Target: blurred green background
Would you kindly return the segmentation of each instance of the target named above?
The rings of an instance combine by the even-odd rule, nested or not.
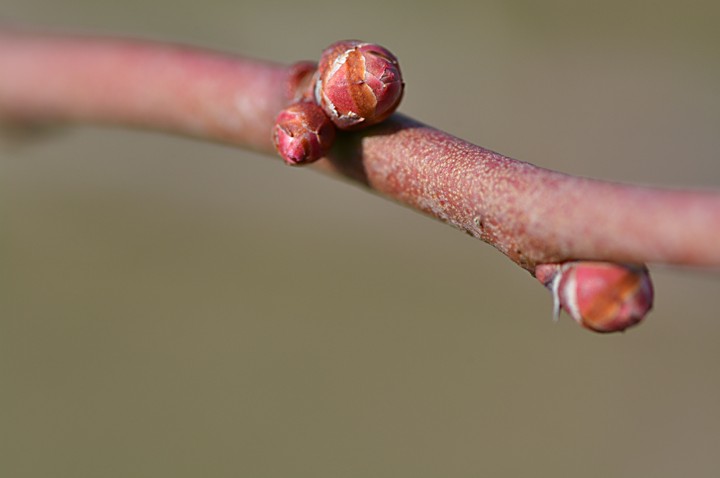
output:
[[[623,335],[599,336],[579,328],[566,316],[552,324],[550,296],[535,280],[489,247],[439,223],[348,184],[247,151],[154,133],[82,126],[28,144],[7,143],[0,154],[0,476],[5,477],[288,477],[351,477],[524,476],[639,477],[716,476],[720,468],[720,274],[655,267],[656,308],[644,325]],[[718,2],[579,2],[575,1],[365,2],[2,0],[0,20],[51,28],[184,42],[284,62],[317,58],[325,45],[342,38],[361,38],[384,44],[399,56],[408,85],[401,111],[475,143],[552,169],[599,178],[671,186],[720,187],[720,9]]]

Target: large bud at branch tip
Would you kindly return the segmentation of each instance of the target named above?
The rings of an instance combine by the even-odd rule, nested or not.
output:
[[[339,129],[348,130],[361,128],[381,122],[392,114],[399,104],[402,97],[404,86],[397,59],[392,53],[379,45],[352,40],[339,41],[323,51],[318,68],[319,74],[315,86],[315,100]]]
[[[331,146],[335,136],[335,127],[319,106],[311,102],[297,102],[282,110],[277,117],[273,129],[273,141],[277,150],[285,162],[290,165],[300,165],[313,162],[321,158]]]
[[[556,318],[561,308],[566,310],[573,319],[586,328],[602,333],[622,331],[639,323],[651,309],[653,301],[653,287],[647,268],[639,265],[586,261],[575,261],[559,264],[542,264],[536,268],[535,275],[553,294],[555,313]]]

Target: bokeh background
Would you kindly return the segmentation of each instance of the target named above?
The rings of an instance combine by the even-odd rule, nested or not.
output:
[[[710,477],[720,473],[720,273],[655,267],[656,309],[642,326],[623,335],[599,336],[580,329],[566,317],[552,324],[550,295],[529,276],[490,247],[430,219],[346,183],[243,150],[149,132],[85,126],[69,128],[31,142],[5,141],[0,163],[0,477],[288,477],[419,477],[454,476]],[[2,0],[0,20],[57,29],[184,42],[284,62],[316,58],[326,45],[341,38],[362,38],[384,44],[399,56],[408,85],[401,111],[461,137],[519,159],[579,175],[656,185],[720,188],[720,8],[718,2],[638,1],[316,2],[145,0]]]

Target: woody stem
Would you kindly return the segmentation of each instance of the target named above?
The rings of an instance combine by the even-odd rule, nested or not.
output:
[[[532,272],[536,265],[575,259],[720,267],[720,192],[684,191],[632,186],[570,176],[502,156],[401,115],[394,115],[388,121],[364,131],[340,134],[328,158],[317,163],[317,167],[357,181],[397,201],[427,213],[495,246],[519,265]],[[235,145],[269,153],[273,151],[270,131],[277,112],[286,104],[293,78],[290,67],[176,45],[90,37],[61,37],[0,30],[0,120],[18,123],[66,121],[99,122],[162,130]]]

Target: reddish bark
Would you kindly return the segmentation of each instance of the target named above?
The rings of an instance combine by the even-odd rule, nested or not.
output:
[[[328,158],[315,163],[320,167],[359,181],[393,199],[427,213],[489,243],[533,274],[537,265],[579,259],[631,263],[657,263],[720,267],[720,192],[677,191],[618,184],[570,176],[502,156],[402,116],[396,115],[369,130],[340,134]],[[14,122],[93,121],[157,129],[228,143],[265,152],[273,152],[271,132],[276,115],[288,102],[300,77],[296,68],[186,47],[146,42],[95,38],[45,36],[7,31],[0,33],[0,118]]]

